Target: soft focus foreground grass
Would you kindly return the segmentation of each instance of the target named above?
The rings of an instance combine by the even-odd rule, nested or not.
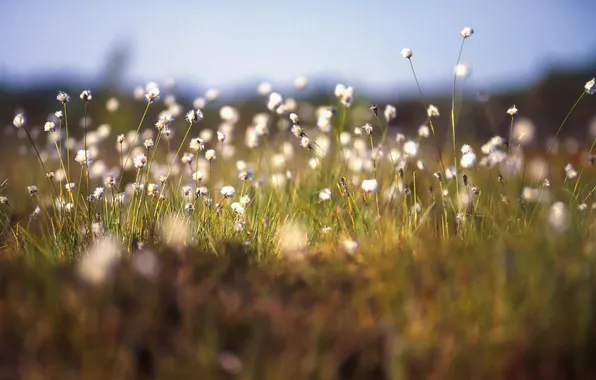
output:
[[[142,277],[128,259],[119,266],[110,285],[96,287],[86,284],[74,275],[70,264],[57,265],[43,259],[3,261],[0,267],[0,372],[4,378],[109,379],[147,378],[262,379],[516,378],[587,378],[593,373],[594,311],[596,288],[593,280],[595,265],[594,249],[573,236],[553,243],[547,235],[530,233],[488,244],[459,241],[439,245],[424,240],[408,245],[398,245],[379,254],[372,246],[353,256],[334,255],[322,249],[300,262],[273,261],[254,266],[243,245],[218,246],[219,256],[195,250],[158,250],[159,275],[150,278]]]

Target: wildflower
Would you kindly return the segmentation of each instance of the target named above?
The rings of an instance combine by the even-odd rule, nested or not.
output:
[[[361,186],[362,190],[367,193],[369,193],[376,192],[378,188],[378,184],[376,179],[371,179],[367,180],[363,180]]]
[[[92,95],[90,90],[85,90],[80,94],[80,98],[84,101],[90,101],[92,99]]]
[[[192,124],[197,123],[203,119],[203,114],[201,110],[200,109],[194,110],[194,109],[189,111],[186,115],[186,121]]]
[[[147,194],[151,196],[159,195],[158,194],[159,188],[157,184],[151,183],[147,185]]]
[[[508,114],[513,117],[514,116],[518,113],[518,110],[514,104],[513,106],[512,106],[507,110],[507,114]]]
[[[96,188],[93,193],[94,198],[99,199],[101,199],[104,194],[104,188],[102,187],[96,187]]]
[[[431,104],[432,105],[429,105],[427,109],[428,118],[437,117],[440,115],[439,111],[437,107]]]
[[[455,166],[450,166],[446,168],[445,169],[445,178],[447,179],[451,179],[455,177],[457,173]]]
[[[230,206],[233,212],[238,215],[243,215],[245,211],[245,208],[238,202],[233,202]]]
[[[182,190],[183,195],[187,197],[188,196],[191,194],[192,188],[191,186],[186,185],[184,186],[183,186],[181,190]]]
[[[219,96],[219,91],[216,89],[215,89],[211,88],[213,89],[208,89],[205,93],[205,98],[209,101],[216,101]]]
[[[319,192],[319,198],[321,201],[325,201],[330,200],[332,192],[331,191],[329,188],[325,188]]]
[[[217,131],[217,138],[220,143],[223,143],[225,141],[226,137],[227,136],[223,133],[219,131]]]
[[[301,259],[300,251],[304,250],[308,243],[308,236],[306,228],[303,224],[293,220],[287,220],[282,226],[278,232],[278,246],[281,253],[289,259]]]
[[[204,140],[198,137],[190,140],[190,149],[197,151],[200,151],[204,149],[205,148],[204,144]]]
[[[202,171],[198,170],[192,174],[192,179],[195,181],[199,181],[199,182],[203,180],[205,176],[205,175]]]
[[[384,112],[384,116],[387,123],[396,118],[396,109],[394,106],[390,105],[386,105]]]
[[[274,111],[284,103],[283,98],[280,93],[275,92],[271,92],[268,99],[267,106],[268,109],[273,112]]]
[[[54,132],[55,130],[55,123],[51,121],[49,121],[44,124],[44,131],[47,132]]]
[[[198,197],[205,197],[209,195],[209,190],[205,187],[198,187],[196,190],[196,194],[194,194]]]
[[[211,149],[210,149],[205,152],[205,159],[210,162],[216,159],[216,154],[215,150]]]
[[[185,164],[191,164],[194,158],[194,154],[193,153],[185,152],[182,157],[181,160],[182,163]]]
[[[301,139],[301,143],[300,141],[301,146],[310,150],[312,149],[312,145],[310,144],[310,140],[307,136],[303,136]]]
[[[300,124],[300,120],[298,115],[295,113],[290,113],[289,118],[295,126]]]
[[[230,198],[234,196],[235,192],[235,191],[234,187],[230,186],[223,186],[220,191],[221,195],[225,198]]]
[[[158,99],[159,97],[160,91],[156,83],[149,83],[146,88],[146,92],[145,96],[148,102],[151,103]]]
[[[106,175],[104,179],[104,184],[107,186],[111,187],[115,185],[115,177],[112,175]]]
[[[102,237],[92,245],[77,263],[77,272],[82,279],[94,285],[100,285],[110,278],[123,253],[123,247],[119,241],[112,237]]]
[[[0,196],[0,204],[4,204],[8,205],[9,202],[7,197],[3,196]]]
[[[59,102],[64,104],[70,101],[70,97],[67,93],[60,91],[57,96],[56,98]]]
[[[565,167],[564,169],[566,174],[566,176],[568,179],[572,179],[576,177],[578,173],[577,172],[569,162]]]
[[[308,82],[308,78],[305,76],[298,76],[294,81],[294,87],[297,89],[301,90],[305,88],[307,86]]]
[[[476,154],[473,151],[469,151],[469,152],[463,154],[461,159],[460,160],[460,165],[464,168],[474,168],[472,167],[476,166],[477,160]]]
[[[409,156],[414,157],[417,155],[418,151],[419,145],[416,141],[410,140],[405,143],[403,147],[404,153],[408,155]]]
[[[407,48],[403,48],[400,53],[403,58],[406,59],[410,59],[412,57],[412,53],[411,49]]]
[[[262,96],[266,96],[270,94],[272,90],[272,87],[270,83],[266,82],[261,82],[257,87],[257,93]]]
[[[76,155],[75,157],[75,161],[79,163],[83,166],[85,167],[89,167],[92,161],[91,158],[89,150],[79,150]]]
[[[372,133],[373,127],[370,123],[366,123],[365,125],[361,127],[364,132],[368,135],[370,135]]]
[[[353,101],[353,94],[354,90],[352,86],[346,87],[346,86],[342,84],[338,84],[336,87],[334,92],[336,97],[339,98],[340,101],[345,108],[349,108],[351,105]]]
[[[376,116],[378,116],[378,106],[375,104],[374,104],[369,107],[369,108],[373,113]]]
[[[192,213],[194,210],[195,209],[193,204],[191,203],[186,203],[184,207],[185,211],[189,213]]]
[[[239,172],[238,177],[240,180],[245,181],[251,180],[253,177],[253,176],[252,172],[245,170]]]
[[[34,196],[38,193],[38,189],[37,186],[31,185],[33,186],[28,186],[27,189],[29,193],[30,196]]]
[[[298,138],[300,138],[304,136],[304,133],[302,129],[299,125],[293,125],[291,128],[291,132]]]
[[[236,220],[234,223],[234,228],[235,232],[240,232],[244,230],[245,230],[245,222],[240,220]]]
[[[567,228],[568,224],[567,215],[567,208],[564,203],[559,201],[552,205],[549,213],[548,222],[551,228],[557,232],[564,232]]]
[[[596,78],[593,78],[593,79],[587,82],[584,87],[587,94],[591,94],[589,95],[596,93]]]
[[[358,243],[355,241],[351,239],[347,239],[342,241],[342,246],[346,253],[350,254],[350,255],[355,253],[358,248]]]
[[[423,138],[428,138],[430,135],[430,129],[428,126],[424,125],[423,125],[419,127],[418,131],[418,135]]]
[[[149,149],[154,146],[154,142],[153,139],[148,139],[144,141],[143,145],[144,145],[146,149]]]
[[[65,189],[68,191],[72,191],[75,187],[75,183],[71,183],[73,182],[65,184]]]
[[[465,27],[461,30],[460,34],[461,32],[462,37],[467,38],[474,34],[474,30],[470,27]]]
[[[13,120],[13,124],[15,127],[20,129],[21,128],[25,125],[26,121],[26,119],[23,113],[20,113],[16,115]]]
[[[242,196],[239,201],[241,205],[245,206],[249,204],[250,204],[251,200],[249,196],[247,195],[243,196]]]
[[[63,112],[61,111],[56,111],[54,114],[56,118],[61,119],[64,117]]]
[[[144,155],[146,154],[140,154],[136,156],[133,159],[134,166],[138,169],[144,168],[143,167],[146,165],[147,161],[147,157]]]

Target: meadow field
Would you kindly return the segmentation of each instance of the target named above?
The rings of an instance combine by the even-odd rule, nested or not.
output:
[[[590,103],[596,116],[595,81],[589,77],[575,84],[577,91],[554,135],[543,141],[535,124],[514,103],[501,111],[508,123],[504,133],[480,140],[460,129],[460,117],[465,107],[457,84],[468,74],[457,58],[450,107],[431,105],[420,85],[417,111],[424,122],[416,129],[404,131],[392,124],[400,111],[390,104],[374,104],[347,83],[329,89],[325,104],[299,95],[309,83],[305,76],[296,79],[292,93],[279,93],[266,82],[259,85],[255,104],[222,104],[215,89],[199,95],[190,105],[178,101],[170,84],[150,83],[128,95],[81,89],[77,94],[55,89],[52,109],[16,109],[3,132],[0,201],[0,379],[493,379],[596,378],[596,199],[596,139],[561,143],[576,108]],[[417,84],[415,51],[402,49],[403,67]],[[474,31],[463,28],[459,57]]]

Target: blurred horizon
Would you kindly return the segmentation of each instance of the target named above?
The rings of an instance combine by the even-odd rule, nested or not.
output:
[[[6,37],[0,43],[5,53],[0,60],[0,84],[21,87],[60,82],[98,84],[110,73],[118,76],[117,83],[130,88],[152,81],[161,83],[173,78],[179,87],[187,89],[214,87],[231,91],[245,89],[262,81],[271,82],[275,88],[291,86],[295,77],[303,75],[316,83],[340,80],[371,93],[411,92],[415,85],[409,65],[400,55],[401,48],[412,48],[415,69],[425,92],[437,91],[450,83],[461,40],[460,31],[465,25],[474,28],[476,34],[466,41],[461,61],[473,69],[466,87],[486,89],[521,86],[535,81],[552,68],[585,67],[596,62],[596,34],[588,33],[596,3],[582,0],[564,2],[553,0],[503,1],[499,3],[459,1],[395,2],[384,0],[372,0],[366,3],[314,0],[278,2],[263,0],[244,2],[235,0],[162,2],[128,1],[81,2],[65,0],[58,5],[40,0],[27,0],[3,5],[4,22],[0,24],[0,32]]]

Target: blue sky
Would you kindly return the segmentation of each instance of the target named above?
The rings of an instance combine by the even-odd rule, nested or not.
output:
[[[4,0],[0,6],[0,49],[0,70],[2,77],[22,83],[51,74],[96,78],[112,45],[119,41],[129,41],[131,48],[131,60],[127,70],[127,79],[137,83],[174,77],[192,84],[227,87],[263,79],[276,83],[291,83],[297,75],[330,75],[377,91],[412,85],[412,77],[407,64],[399,55],[402,47],[413,49],[415,66],[424,86],[430,88],[451,78],[461,38],[459,32],[463,26],[472,26],[477,33],[466,42],[462,61],[473,65],[472,83],[489,87],[502,83],[534,78],[551,62],[574,63],[596,56],[595,12],[596,2],[589,0],[501,0],[497,1],[431,0],[392,1],[386,0],[301,0],[297,1],[249,0],[182,1],[122,0],[87,1],[73,0]]]

